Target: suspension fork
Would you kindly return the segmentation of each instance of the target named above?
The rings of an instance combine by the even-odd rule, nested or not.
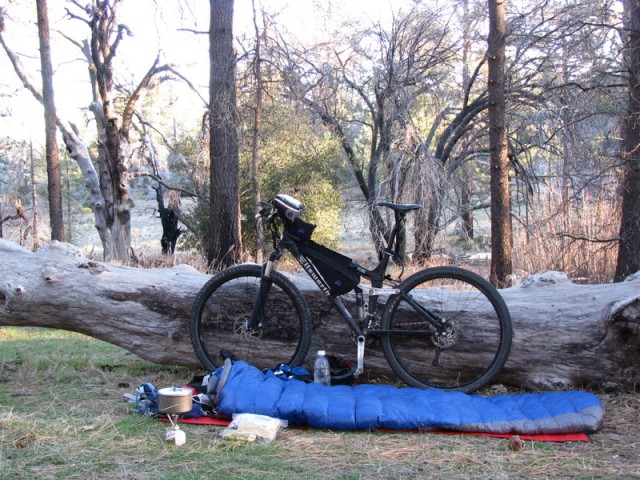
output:
[[[250,332],[259,329],[262,325],[262,320],[264,312],[264,307],[270,291],[273,282],[271,274],[277,270],[277,265],[282,254],[281,250],[277,249],[271,253],[267,262],[263,265],[262,272],[260,279],[260,285],[257,297],[253,307],[252,312],[247,325],[247,330]]]

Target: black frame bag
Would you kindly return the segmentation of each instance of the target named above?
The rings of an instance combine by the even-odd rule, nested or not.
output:
[[[318,272],[330,287],[331,294],[336,295],[341,295],[350,291],[360,283],[360,276],[352,266],[353,262],[352,259],[310,240],[308,242],[298,245],[299,252],[309,259]]]

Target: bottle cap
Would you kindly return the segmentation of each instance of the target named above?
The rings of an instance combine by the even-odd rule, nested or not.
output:
[[[318,352],[318,356],[325,356],[325,350],[319,350]]]

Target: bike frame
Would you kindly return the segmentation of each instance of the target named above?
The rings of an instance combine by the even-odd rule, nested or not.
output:
[[[272,214],[268,221],[271,232],[274,248],[263,268],[259,294],[248,325],[249,330],[259,328],[265,299],[268,295],[272,284],[271,275],[277,268],[278,263],[285,252],[290,252],[312,280],[341,314],[357,338],[359,360],[367,335],[384,335],[407,334],[403,331],[382,330],[373,326],[378,308],[378,300],[381,295],[399,295],[428,321],[434,326],[437,332],[444,332],[446,321],[423,307],[397,287],[401,281],[392,279],[385,274],[391,259],[404,260],[399,252],[403,241],[401,237],[406,219],[406,212],[395,211],[395,223],[386,248],[382,250],[379,263],[371,270],[355,262],[351,265],[361,276],[370,280],[371,286],[361,284],[354,288],[358,316],[357,321],[339,298],[331,294],[329,286],[308,258],[298,250],[297,245],[299,241],[285,230],[281,235]],[[412,331],[412,335],[434,336],[434,331],[426,330],[422,331]],[[396,284],[390,287],[384,287],[384,280]],[[366,293],[368,302],[363,301]]]
[[[307,301],[293,280],[277,271],[284,254],[289,251],[347,324],[357,344],[356,377],[364,371],[364,346],[381,346],[374,352],[377,357],[383,353],[391,369],[408,385],[421,388],[435,387],[470,392],[482,387],[492,380],[508,358],[513,332],[508,309],[498,291],[487,281],[473,272],[450,266],[421,269],[403,279],[402,251],[404,244],[405,216],[421,207],[416,204],[376,203],[391,209],[395,216],[395,224],[385,239],[377,264],[370,269],[337,252],[311,240],[315,226],[298,217],[304,206],[292,197],[279,193],[269,202],[259,202],[260,210],[256,216],[258,237],[263,242],[263,227],[271,233],[272,247],[267,261],[260,266],[254,264],[238,265],[211,278],[199,292],[191,312],[190,334],[195,353],[208,369],[218,368],[213,356],[223,336],[245,357],[264,363],[259,345],[274,345],[294,365],[302,364],[313,342],[314,318]],[[468,356],[478,350],[478,362]],[[390,262],[394,262],[394,270],[387,273]],[[479,339],[478,348],[473,344],[477,335]],[[342,347],[342,343],[329,344]]]

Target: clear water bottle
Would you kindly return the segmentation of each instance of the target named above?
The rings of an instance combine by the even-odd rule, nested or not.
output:
[[[314,382],[327,386],[330,386],[331,380],[330,369],[329,362],[325,354],[325,350],[319,350],[316,358],[314,362]]]

